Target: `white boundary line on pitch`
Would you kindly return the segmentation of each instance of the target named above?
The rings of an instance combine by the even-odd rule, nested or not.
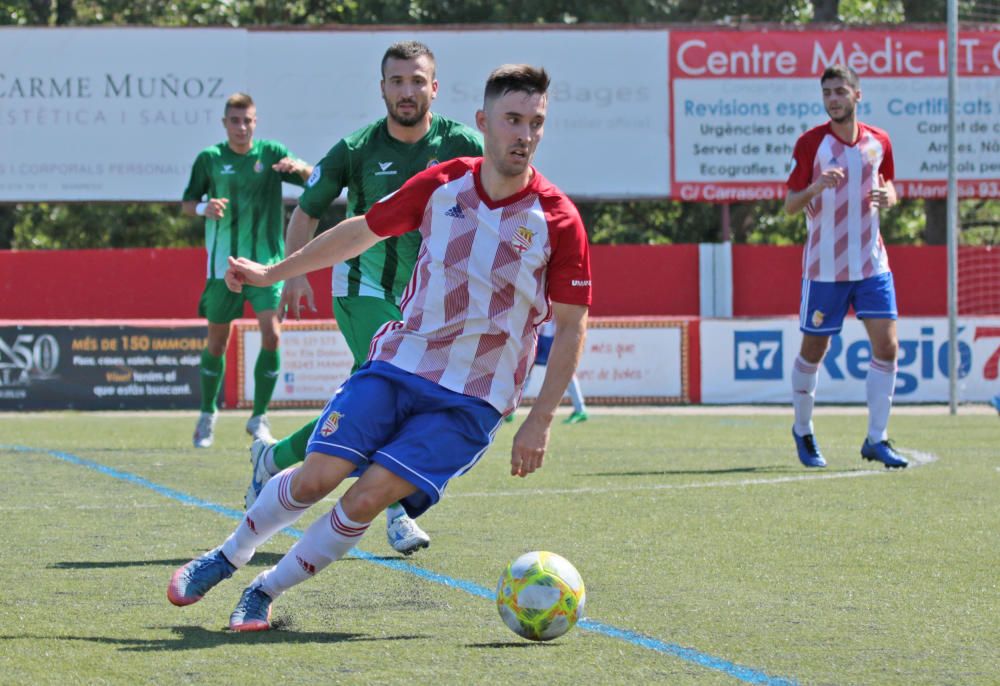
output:
[[[815,473],[784,477],[715,481],[681,484],[662,484],[627,486],[593,487],[555,489],[538,489],[507,491],[458,493],[448,493],[447,498],[476,497],[501,497],[535,495],[556,495],[597,494],[615,492],[638,491],[676,490],[703,488],[764,485],[884,475],[895,470],[884,469],[831,473]],[[939,460],[938,456],[922,451],[900,448],[899,452],[905,453],[911,460],[910,468],[914,469]]]

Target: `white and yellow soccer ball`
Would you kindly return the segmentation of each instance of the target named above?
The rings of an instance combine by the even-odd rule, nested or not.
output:
[[[496,594],[496,601],[500,615],[508,627],[518,635],[531,640],[544,641],[555,639],[570,630],[584,614],[585,592],[583,580],[574,566],[564,558],[551,552],[537,551],[522,555],[508,565],[499,579]]]

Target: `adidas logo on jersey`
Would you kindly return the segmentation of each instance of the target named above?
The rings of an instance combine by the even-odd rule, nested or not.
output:
[[[445,216],[455,218],[462,219],[466,218],[459,204],[456,204],[445,212]]]

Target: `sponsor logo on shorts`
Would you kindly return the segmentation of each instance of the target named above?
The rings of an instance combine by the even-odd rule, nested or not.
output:
[[[575,287],[587,287],[591,286],[591,280],[583,280],[573,279],[570,284]]]
[[[817,328],[821,327],[824,321],[825,317],[824,312],[815,309],[811,317],[811,322],[813,327]]]
[[[340,421],[343,416],[341,412],[333,411],[326,418],[321,428],[320,433],[323,437],[328,437],[338,430]]]
[[[257,534],[257,532],[254,521],[248,516],[245,518],[248,528],[255,534]]]

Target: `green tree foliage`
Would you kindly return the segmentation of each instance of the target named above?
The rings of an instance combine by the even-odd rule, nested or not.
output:
[[[0,0],[0,25],[41,26],[72,25],[235,26],[279,25],[512,23],[519,24],[627,24],[692,22],[737,25],[744,22],[795,23],[830,21],[861,25],[909,22],[944,22],[944,3],[940,0],[637,0],[578,0],[571,4],[554,0],[347,0],[332,2],[321,0]],[[178,204],[24,204],[0,206],[0,248],[24,249],[200,245],[203,221],[181,216]],[[662,200],[579,203],[594,243],[672,243],[714,241],[722,239],[723,209],[718,206]],[[730,237],[737,242],[784,244],[801,243],[806,235],[803,215],[786,216],[779,201],[732,205],[729,210]],[[945,207],[941,201],[906,200],[885,215],[881,229],[887,242],[943,242]],[[994,218],[1000,214],[997,202],[965,201],[961,205],[963,223],[976,231],[970,242],[995,242],[999,231]],[[987,7],[990,0],[959,0],[963,16],[981,20],[980,6]],[[334,208],[321,225],[326,227],[341,217],[343,210]]]

